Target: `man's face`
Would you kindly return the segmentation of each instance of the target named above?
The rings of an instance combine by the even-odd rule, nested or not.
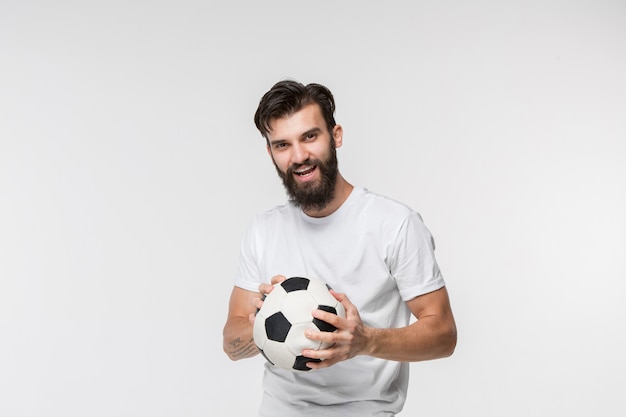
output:
[[[291,199],[304,210],[321,210],[333,199],[335,186],[338,174],[338,166],[335,148],[341,146],[342,136],[341,126],[337,125],[333,128],[332,137],[328,130],[320,109],[316,103],[306,106],[292,115],[273,120],[271,124],[271,131],[268,137],[268,151]]]

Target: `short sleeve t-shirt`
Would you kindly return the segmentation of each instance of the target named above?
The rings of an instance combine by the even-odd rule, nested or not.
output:
[[[362,320],[368,326],[382,328],[398,328],[409,324],[410,312],[405,302],[423,294],[437,290],[445,285],[434,255],[434,241],[419,214],[403,204],[356,186],[349,197],[339,209],[327,217],[311,218],[290,202],[258,215],[249,227],[242,243],[235,285],[256,292],[260,283],[267,282],[275,275],[312,277],[322,279],[338,292],[345,293],[358,310]],[[266,364],[264,379],[264,395],[259,416],[286,416],[381,416],[394,415],[402,409],[407,393],[409,364],[363,356],[359,356],[324,369],[307,372],[290,371]]]

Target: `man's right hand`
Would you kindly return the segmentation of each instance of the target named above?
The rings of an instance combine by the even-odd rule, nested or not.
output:
[[[263,301],[268,294],[273,290],[275,285],[280,283],[286,280],[286,276],[282,275],[275,275],[270,279],[270,284],[265,283],[259,284],[259,291],[262,295],[261,298],[254,298],[252,301],[254,306],[256,307],[257,311],[262,307]],[[256,312],[249,316],[249,321],[253,324],[256,316]]]

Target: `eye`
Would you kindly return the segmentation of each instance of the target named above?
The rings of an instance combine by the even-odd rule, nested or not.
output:
[[[315,133],[310,133],[306,135],[305,139],[308,140],[312,140],[316,138],[317,136],[317,134]]]

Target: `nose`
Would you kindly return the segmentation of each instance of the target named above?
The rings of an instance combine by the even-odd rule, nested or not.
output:
[[[305,162],[309,157],[309,153],[305,146],[299,143],[297,143],[292,146],[291,163],[294,164],[301,164]]]

